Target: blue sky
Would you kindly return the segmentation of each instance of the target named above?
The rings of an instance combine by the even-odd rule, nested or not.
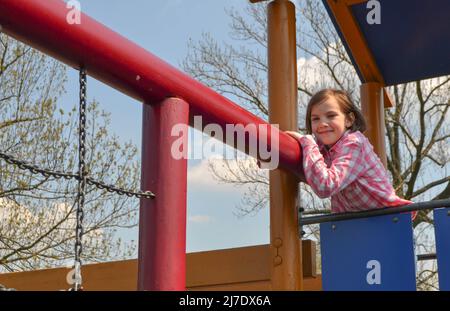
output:
[[[189,1],[185,0],[134,0],[130,1],[118,0],[81,0],[81,11],[141,46],[177,68],[187,54],[187,43],[189,39],[199,40],[203,32],[208,32],[218,41],[229,40],[229,19],[224,9],[233,7],[241,11],[247,4],[248,0],[232,0],[222,1],[200,0]],[[187,251],[190,252],[269,243],[269,211],[265,208],[256,215],[237,218],[233,213],[242,196],[244,189],[217,183],[208,172],[206,162],[190,161],[188,173],[188,202]],[[142,104],[93,79],[88,79],[88,100],[96,99],[100,104],[100,108],[111,113],[111,132],[119,136],[122,142],[131,141],[140,148],[141,140],[141,116]],[[78,72],[68,68],[67,94],[63,97],[62,102],[71,106],[77,103],[78,91]],[[126,239],[137,240],[137,229],[122,233]]]

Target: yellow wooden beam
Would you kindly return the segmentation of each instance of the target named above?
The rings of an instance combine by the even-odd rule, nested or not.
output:
[[[360,30],[356,21],[349,7],[345,2],[342,1],[326,0],[335,18],[336,22],[340,29],[360,71],[367,82],[376,82],[381,83],[384,87],[385,83],[384,80],[378,68],[371,52],[367,45],[363,35]]]
[[[385,128],[383,98],[386,96],[384,90],[379,83],[375,82],[363,83],[360,88],[361,108],[367,124],[367,128],[364,134],[365,134],[374,148],[374,150],[386,168],[387,168],[387,162],[385,140]]]
[[[298,126],[297,97],[298,93],[297,78],[295,6],[292,2],[286,0],[276,0],[269,3],[267,10],[268,86],[269,123],[279,125],[280,130],[297,130]],[[278,169],[269,171],[270,212],[271,274],[272,285],[274,290],[299,290],[303,289],[302,278],[302,267],[301,240],[299,239],[298,208],[299,183],[295,176],[291,173]]]
[[[188,290],[272,290],[270,275],[270,245],[259,245],[255,246],[193,253],[186,254],[187,263],[186,283]],[[84,290],[91,291],[137,291],[137,260],[125,260],[121,261],[84,265],[82,270]],[[0,284],[19,290],[38,291],[50,291],[65,290],[71,287],[66,278],[70,278],[70,268],[55,268],[24,272],[0,274]],[[315,243],[306,239],[303,244],[304,264],[304,290],[321,290],[321,277],[315,274]]]
[[[376,63],[372,53],[368,46],[366,41],[351,11],[350,6],[368,1],[366,0],[343,0],[339,1],[331,0],[327,0],[330,9],[343,36],[361,74],[366,82],[375,82],[379,83],[383,86],[385,86],[385,81]],[[393,107],[393,103],[390,97],[387,94],[384,98],[384,108]]]

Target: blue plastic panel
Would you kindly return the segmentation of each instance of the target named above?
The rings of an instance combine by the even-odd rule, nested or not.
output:
[[[436,249],[438,268],[439,286],[440,290],[450,291],[450,214],[450,208],[446,208],[442,209],[435,209],[434,212],[435,234],[436,244]]]
[[[334,222],[320,224],[322,267],[322,281],[324,290],[352,290],[375,291],[385,290],[390,291],[396,290],[411,291],[416,290],[415,262],[413,244],[413,236],[411,215],[408,213]]]

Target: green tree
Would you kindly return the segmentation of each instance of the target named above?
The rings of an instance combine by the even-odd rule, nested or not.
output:
[[[385,110],[386,140],[389,173],[391,173],[393,185],[400,196],[417,202],[450,197],[450,124],[448,111],[450,107],[450,76],[393,86],[387,89],[394,96],[395,107]],[[231,9],[227,12],[230,17],[231,37],[233,43],[218,43],[207,33],[197,42],[189,41],[189,53],[183,63],[184,70],[200,81],[231,98],[244,107],[267,120],[267,76],[266,53],[267,47],[266,24],[266,3],[249,4],[244,13]],[[331,87],[347,90],[355,102],[359,102],[359,80],[350,59],[321,2],[310,0],[297,1],[297,34],[298,64],[299,130],[304,131],[305,108],[309,97],[321,88]],[[262,172],[250,161],[238,161],[234,163],[227,161],[210,161],[210,169],[214,176],[221,182],[239,185],[251,185],[237,209],[240,216],[255,212],[268,205],[268,176]],[[307,214],[329,212],[329,202],[317,199],[308,186],[301,184],[301,204],[306,208]],[[415,222],[416,234],[427,231],[432,223],[429,212],[420,212]],[[419,288],[434,288],[435,273],[430,273],[428,267],[419,278]],[[418,239],[419,253],[431,251],[433,242],[423,233]],[[312,226],[308,232],[317,237],[317,227]]]
[[[73,100],[74,108],[67,111],[61,108],[60,97],[65,91],[66,77],[66,66],[5,35],[0,35],[0,150],[17,158],[50,170],[78,173],[78,98]],[[77,193],[77,181],[36,175],[0,160],[0,266],[3,271],[17,271],[71,264],[74,253],[75,223],[75,201]],[[135,254],[135,243],[123,243],[116,233],[121,228],[129,228],[137,225],[137,214],[138,200],[124,196],[120,196],[87,185],[86,192],[83,246],[83,262],[95,262],[128,257]],[[138,189],[140,176],[137,148],[130,143],[120,144],[117,136],[111,134],[108,129],[110,121],[107,113],[99,109],[98,101],[88,102],[87,117],[86,159],[88,172],[94,179],[128,189]],[[69,87],[78,88],[77,84]]]

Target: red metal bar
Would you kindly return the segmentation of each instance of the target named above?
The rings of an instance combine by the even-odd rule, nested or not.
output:
[[[77,69],[82,65],[86,68],[89,75],[137,99],[150,104],[159,102],[165,98],[172,97],[178,97],[189,103],[191,115],[202,115],[204,123],[210,122],[219,124],[225,130],[225,124],[257,124],[268,124],[236,104],[156,57],[142,48],[84,14],[81,17],[81,23],[72,25],[66,22],[66,16],[69,11],[64,2],[60,0],[0,0],[0,23],[2,31],[44,52]],[[300,148],[297,142],[289,136],[280,131],[279,136],[279,153],[280,167],[296,172],[300,161]],[[247,142],[251,137],[247,137]]]
[[[139,223],[138,285],[138,290],[185,290],[186,265],[185,261],[186,243],[186,202],[187,180],[187,158],[175,159],[171,153],[171,147],[174,141],[180,138],[171,136],[172,127],[177,124],[183,124],[188,128],[189,112],[189,105],[181,99],[169,98],[158,104],[143,106],[142,164],[141,183],[143,190],[151,190],[158,195],[153,200],[141,199]],[[187,148],[187,134],[185,136],[184,147]]]

